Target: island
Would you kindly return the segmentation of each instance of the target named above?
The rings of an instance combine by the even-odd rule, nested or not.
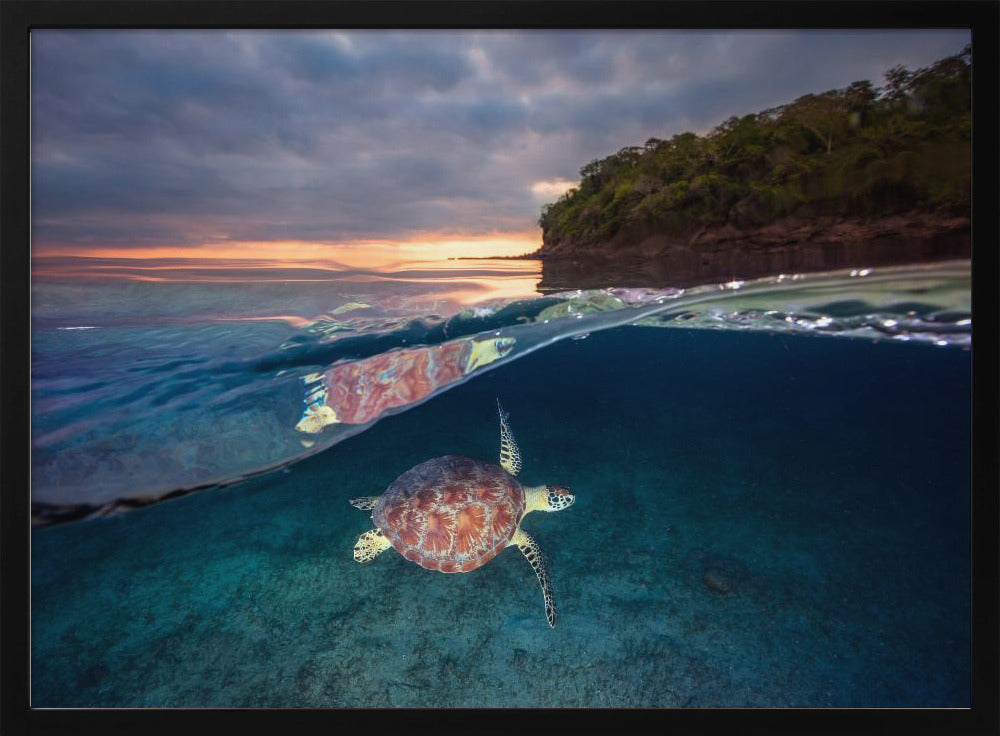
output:
[[[688,131],[664,140],[653,138],[581,167],[579,184],[541,211],[542,246],[526,257],[543,259],[543,288],[597,286],[631,273],[633,282],[670,282],[678,287],[716,277],[752,277],[796,270],[821,270],[858,265],[878,265],[969,257],[971,249],[971,45],[957,53],[916,71],[897,66],[887,70],[882,88],[861,80],[840,89],[802,96],[789,103],[752,114],[731,117],[703,136]]]

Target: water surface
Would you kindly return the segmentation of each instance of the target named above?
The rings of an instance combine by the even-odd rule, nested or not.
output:
[[[33,281],[33,473],[31,701],[35,707],[393,707],[402,706],[821,707],[967,707],[970,702],[970,321],[968,261],[728,280],[692,287],[633,285],[540,293],[538,264],[506,261],[402,266],[392,274],[331,272],[293,283],[266,269],[205,281],[203,269],[159,281],[50,275]],[[390,550],[364,567],[352,561],[352,544],[372,523],[347,500],[381,492],[399,473],[432,456],[455,453],[494,461],[499,449],[496,398],[503,400],[524,458],[524,482],[566,484],[578,497],[573,508],[524,520],[546,554],[560,611],[557,627],[548,628],[534,572],[517,550],[507,550],[481,569],[459,576],[423,570]],[[335,422],[303,431],[301,422],[321,405],[349,414],[330,377],[394,365],[501,338],[493,359],[463,362],[460,375],[361,424]]]

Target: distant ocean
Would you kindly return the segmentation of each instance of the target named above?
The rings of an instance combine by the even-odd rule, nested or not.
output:
[[[237,264],[224,271],[190,263],[36,262],[32,288],[31,705],[41,707],[964,707],[970,706],[970,521],[971,317],[969,260],[716,280],[699,285],[624,281],[595,288],[538,290],[540,263],[531,260],[485,260],[402,264],[392,269]],[[498,397],[506,410],[522,454],[524,484],[563,484],[576,494],[576,505],[557,513],[528,515],[524,523],[545,554],[561,618],[548,627],[536,577],[518,550],[506,550],[478,571],[450,576],[422,569],[390,550],[368,565],[355,564],[350,550],[372,520],[347,501],[381,493],[403,471],[431,457],[457,453],[495,463],[499,455]]]

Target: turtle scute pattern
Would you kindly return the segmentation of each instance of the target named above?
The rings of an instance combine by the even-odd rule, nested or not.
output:
[[[524,491],[515,479],[498,466],[459,456],[447,456],[427,461],[409,470],[391,484],[374,509],[373,518],[376,525],[397,550],[407,559],[429,569],[445,572],[466,572],[481,566],[498,554],[508,543],[516,530],[525,505]]]

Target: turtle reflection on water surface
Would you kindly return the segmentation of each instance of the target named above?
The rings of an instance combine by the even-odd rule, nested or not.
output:
[[[306,408],[295,428],[300,432],[315,435],[331,424],[366,424],[380,418],[386,411],[411,405],[507,356],[517,341],[512,337],[493,336],[458,339],[435,345],[389,351],[371,357],[338,364],[321,374],[308,374],[302,378],[308,389],[305,398]]]

